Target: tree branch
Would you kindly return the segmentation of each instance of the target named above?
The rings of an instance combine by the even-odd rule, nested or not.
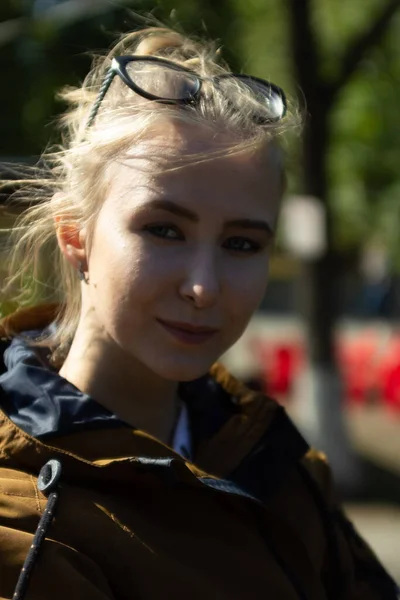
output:
[[[310,0],[287,0],[287,5],[289,10],[290,30],[290,35],[295,71],[295,77],[307,101],[310,111],[319,104],[320,86],[321,81],[319,77],[319,63],[317,45],[313,29],[311,23],[311,5]]]
[[[343,58],[341,71],[336,80],[332,84],[330,88],[332,96],[336,95],[346,84],[356,70],[362,60],[370,49],[379,43],[386,31],[390,21],[400,7],[400,0],[389,0],[375,20],[372,22],[371,26],[349,45]]]

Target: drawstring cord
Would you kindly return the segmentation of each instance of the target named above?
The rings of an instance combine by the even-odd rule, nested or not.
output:
[[[58,484],[61,474],[61,463],[56,460],[50,460],[42,468],[40,472],[37,484],[38,489],[48,497],[46,506],[38,525],[30,548],[19,576],[13,597],[13,600],[23,600],[29,583],[30,578],[40,550],[52,522],[59,498],[59,489]]]

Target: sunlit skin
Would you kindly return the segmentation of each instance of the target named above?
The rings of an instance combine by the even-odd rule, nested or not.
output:
[[[215,150],[230,141],[200,126],[165,123],[131,151],[132,157],[118,160],[109,167],[106,198],[98,214],[90,244],[83,229],[73,240],[62,226],[58,228],[59,245],[66,257],[75,267],[82,261],[90,283],[82,285],[82,310],[79,324],[71,349],[60,374],[131,425],[147,431],[164,441],[168,441],[176,409],[177,382],[192,380],[206,373],[214,362],[239,339],[265,293],[271,245],[281,196],[281,177],[272,148],[228,156],[174,170],[162,170],[162,164],[176,165],[180,156]],[[166,321],[213,328],[211,334],[180,340],[161,324]]]

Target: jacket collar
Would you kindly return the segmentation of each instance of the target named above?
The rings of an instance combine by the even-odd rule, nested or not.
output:
[[[252,392],[233,377],[220,365],[215,365],[207,376],[191,383],[182,385],[182,392],[195,417],[195,423],[201,423],[198,433],[199,439],[195,460],[196,466],[190,465],[191,472],[196,472],[197,467],[213,476],[231,480],[253,495],[265,498],[284,476],[289,468],[299,461],[308,450],[308,446],[279,404],[259,393]],[[166,460],[172,466],[185,461],[171,449],[146,433],[123,426],[106,432],[98,430],[81,432],[48,440],[46,444],[26,434],[7,418],[6,414],[0,413],[0,455],[3,463],[15,468],[38,472],[43,464],[52,457],[63,461],[64,472],[72,478],[89,477],[95,480],[105,477],[120,482],[130,480],[133,467],[138,468],[142,460]],[[55,318],[57,309],[55,305],[51,305],[20,311],[0,322],[0,337],[11,336],[26,330],[44,328]]]

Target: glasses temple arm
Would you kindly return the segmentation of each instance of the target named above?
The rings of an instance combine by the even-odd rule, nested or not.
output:
[[[90,113],[87,124],[86,125],[86,129],[92,125],[95,118],[97,114],[99,108],[114,78],[116,73],[115,73],[114,69],[110,68],[100,88],[98,95]]]

